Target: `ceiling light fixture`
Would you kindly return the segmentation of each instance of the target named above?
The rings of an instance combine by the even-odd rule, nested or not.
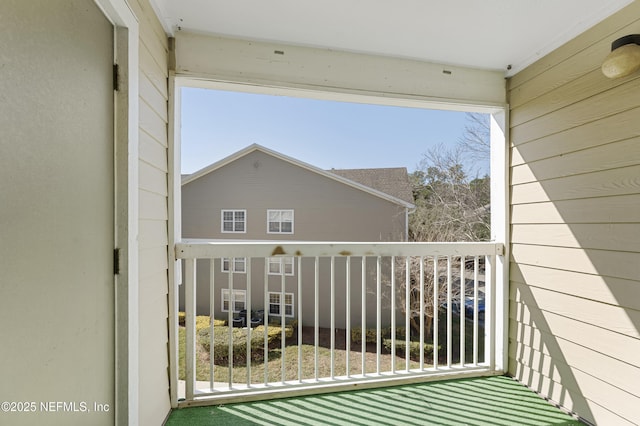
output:
[[[622,37],[616,40],[612,43],[611,52],[605,59],[601,68],[604,75],[609,78],[613,79],[625,77],[632,74],[640,69],[640,34],[634,34]]]

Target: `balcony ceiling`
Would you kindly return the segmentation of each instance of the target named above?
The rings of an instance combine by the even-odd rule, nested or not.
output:
[[[446,1],[426,0],[326,0],[313,2],[305,0],[150,0],[168,33],[173,34],[178,29],[260,41],[266,41],[420,60],[437,63],[495,70],[504,70],[506,75],[512,75],[626,5],[632,0],[489,0],[450,0]]]

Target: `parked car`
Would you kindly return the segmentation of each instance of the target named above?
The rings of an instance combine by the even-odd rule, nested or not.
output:
[[[474,306],[474,298],[472,297],[467,297],[465,301],[465,307],[466,315],[469,316],[473,316]],[[478,301],[478,313],[484,315],[485,307],[485,299],[483,298],[479,298]]]

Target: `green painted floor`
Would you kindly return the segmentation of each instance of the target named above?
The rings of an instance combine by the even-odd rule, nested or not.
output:
[[[577,425],[582,424],[559,410],[525,387],[508,377],[487,377],[433,382],[364,390],[217,406],[179,409],[170,414],[166,426],[184,425],[194,426],[207,425],[359,425],[504,425],[512,426]]]

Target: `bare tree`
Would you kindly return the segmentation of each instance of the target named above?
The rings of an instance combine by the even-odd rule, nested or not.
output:
[[[444,145],[435,146],[425,153],[417,171],[411,175],[416,208],[410,217],[409,232],[410,241],[434,242],[483,241],[490,239],[490,211],[489,176],[470,178],[465,170],[473,170],[474,163],[489,160],[489,128],[487,115],[469,113],[464,135],[459,141],[457,146],[451,148]],[[420,328],[420,311],[424,312],[423,324],[425,335],[431,336],[433,320],[436,309],[448,300],[446,276],[448,268],[452,269],[453,280],[458,282],[466,273],[460,258],[453,258],[448,266],[447,259],[440,259],[437,263],[431,258],[411,258],[409,264],[409,306],[412,328],[418,332]],[[399,297],[405,297],[407,288],[405,284],[406,262],[400,258],[396,267],[400,284]],[[460,286],[454,286],[449,289],[452,298],[463,306],[464,300],[460,293]],[[406,311],[406,304],[402,303],[401,310]],[[421,260],[423,269],[420,275]]]
[[[458,140],[459,144],[471,159],[478,161],[488,161],[490,154],[490,127],[487,114],[475,113],[466,113],[467,122],[463,136]]]
[[[410,240],[415,241],[480,241],[487,240],[490,234],[489,222],[490,210],[489,177],[469,179],[464,170],[465,149],[461,146],[451,149],[439,144],[424,154],[420,169],[414,173],[414,191],[416,208],[410,219]]]
[[[459,281],[461,258],[453,258],[449,261],[446,257],[411,257],[407,258],[396,258],[396,282],[401,284],[397,285],[398,290],[397,299],[402,301],[400,309],[405,316],[407,312],[406,299],[406,292],[408,288],[410,329],[417,333],[422,329],[426,340],[433,338],[433,323],[434,313],[442,305],[446,303],[449,295],[454,302],[460,302],[460,287],[455,285],[448,286],[447,276],[449,266],[452,272],[452,281]],[[409,272],[409,281],[407,286],[406,276],[407,268]],[[424,313],[422,328],[420,312]]]
[[[411,230],[414,241],[482,241],[489,239],[490,208],[490,180],[488,175],[481,176],[478,170],[486,170],[490,155],[490,128],[488,115],[479,113],[467,113],[465,129],[456,146],[450,147],[440,144],[425,152],[417,170],[412,177],[413,188],[417,208]],[[486,167],[478,168],[479,163]]]

